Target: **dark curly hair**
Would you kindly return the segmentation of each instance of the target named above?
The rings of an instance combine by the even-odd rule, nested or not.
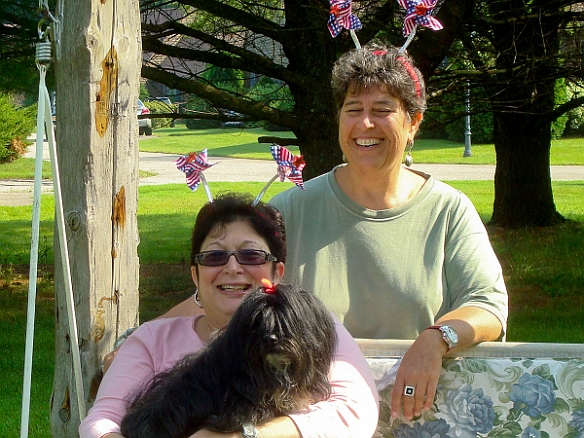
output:
[[[247,224],[260,236],[265,240],[271,253],[276,257],[278,262],[286,262],[286,243],[284,222],[280,213],[273,207],[261,202],[252,207],[253,196],[239,193],[225,193],[217,196],[214,201],[203,206],[197,216],[191,239],[191,265],[195,266],[195,257],[200,251],[203,242],[210,233],[219,230],[232,223],[241,221]]]
[[[424,113],[426,106],[425,85],[421,72],[415,66],[412,58],[406,53],[398,54],[398,48],[375,42],[364,45],[361,51],[355,49],[342,55],[336,62],[333,68],[331,84],[337,111],[340,111],[348,91],[360,92],[374,85],[381,85],[387,88],[388,93],[400,100],[408,114],[413,117],[416,113]]]

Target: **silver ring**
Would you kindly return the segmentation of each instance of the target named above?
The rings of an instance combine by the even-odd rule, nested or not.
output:
[[[406,385],[404,388],[404,395],[407,396],[411,396],[413,397],[415,393],[415,387],[413,386]]]

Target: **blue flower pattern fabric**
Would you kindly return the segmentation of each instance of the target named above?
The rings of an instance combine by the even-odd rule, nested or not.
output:
[[[402,418],[392,419],[390,414],[391,392],[399,358],[368,358],[380,395],[380,423],[375,438],[473,438],[477,437],[534,438],[584,438],[584,358],[559,359],[491,358],[445,358],[436,398],[432,409],[409,422]]]

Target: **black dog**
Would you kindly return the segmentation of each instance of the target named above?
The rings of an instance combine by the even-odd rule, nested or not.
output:
[[[176,438],[187,437],[203,427],[219,432],[241,431],[243,423],[250,422],[257,425],[278,416],[287,414],[328,397],[331,391],[328,375],[337,344],[337,336],[331,315],[314,295],[288,285],[280,284],[267,291],[263,288],[251,292],[242,301],[226,329],[204,349],[183,359],[169,372],[158,375],[147,389],[134,400],[121,424],[122,434],[128,438]]]

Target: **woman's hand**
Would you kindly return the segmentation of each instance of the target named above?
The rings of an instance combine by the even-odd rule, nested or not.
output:
[[[490,312],[481,308],[466,306],[452,311],[440,318],[436,324],[449,325],[457,332],[459,344],[450,351],[439,330],[424,330],[418,337],[405,354],[400,365],[392,393],[392,401],[391,412],[393,417],[397,417],[401,414],[403,406],[403,415],[409,421],[415,416],[420,416],[424,410],[429,410],[432,406],[435,396],[442,365],[442,358],[448,350],[449,355],[476,344],[480,342],[496,340],[502,335],[502,323]],[[413,396],[403,394],[406,386],[415,387]]]
[[[441,332],[437,330],[427,330],[422,332],[405,354],[400,365],[393,388],[391,411],[393,417],[399,417],[403,410],[404,417],[408,420],[421,415],[424,410],[429,410],[432,406],[442,366],[442,358],[448,348],[442,337]],[[406,386],[414,388],[414,395],[404,395]]]

